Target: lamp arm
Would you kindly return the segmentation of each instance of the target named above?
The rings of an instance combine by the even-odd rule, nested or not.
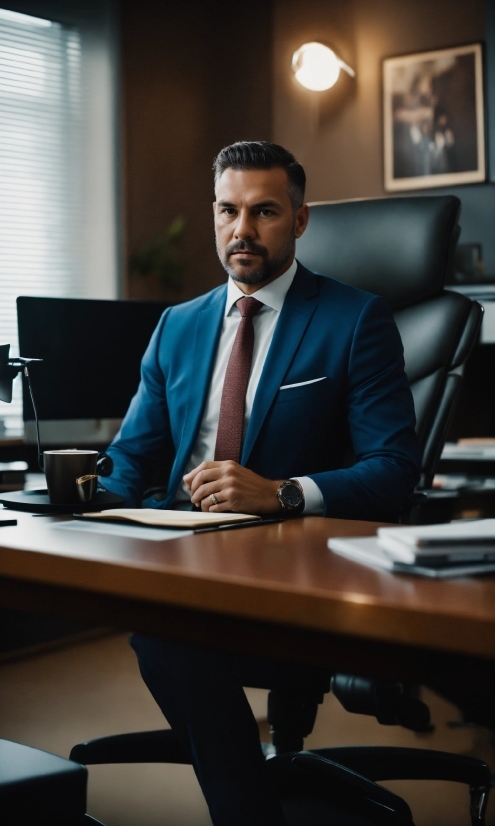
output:
[[[29,373],[28,369],[27,364],[24,364],[23,371],[25,377],[26,377],[31,400],[35,417],[36,429],[37,436],[38,458],[38,464],[41,471],[44,472],[43,454],[41,450],[40,439],[39,424],[38,415],[33,392]]]
[[[12,397],[12,381],[18,374],[22,372],[26,378],[35,418],[37,439],[38,459],[39,469],[44,473],[44,468],[43,453],[41,449],[39,423],[39,419],[28,367],[31,362],[42,362],[42,359],[38,359],[19,357],[6,360],[2,366],[0,363],[0,380],[7,380],[10,384],[10,393],[7,393],[9,398],[1,400],[10,402]],[[113,462],[110,456],[105,453],[99,453],[97,461],[96,470],[97,475],[105,477],[111,475],[113,471]],[[0,345],[0,347],[7,348],[7,355],[10,345]]]

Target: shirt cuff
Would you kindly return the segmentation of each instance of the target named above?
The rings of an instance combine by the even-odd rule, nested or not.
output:
[[[309,515],[322,515],[324,512],[324,501],[322,492],[316,483],[312,478],[306,476],[304,477],[291,477],[299,482],[303,490],[305,499],[305,505],[303,513]]]

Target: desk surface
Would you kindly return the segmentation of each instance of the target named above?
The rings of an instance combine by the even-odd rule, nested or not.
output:
[[[495,660],[495,577],[460,579],[440,582],[371,570],[331,553],[326,547],[329,536],[373,535],[378,524],[311,517],[276,524],[188,536],[160,542],[53,529],[56,519],[17,513],[18,527],[0,527],[0,605],[40,608],[32,594],[45,589],[47,600],[56,601],[56,594],[63,594],[68,607],[84,597],[97,613],[101,600],[122,599],[127,611],[116,624],[137,628],[143,616],[142,630],[149,630],[152,607],[185,608],[196,618],[214,615],[223,619],[222,632],[237,620],[262,623],[259,628],[284,627],[343,638],[375,641]],[[22,598],[22,584],[29,592],[27,607]]]

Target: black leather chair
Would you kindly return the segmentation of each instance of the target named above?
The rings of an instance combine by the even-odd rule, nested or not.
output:
[[[312,205],[308,229],[298,243],[297,258],[311,269],[384,296],[391,305],[404,343],[406,370],[414,397],[418,433],[423,455],[421,488],[430,486],[460,386],[460,369],[477,338],[483,309],[467,298],[443,289],[459,233],[459,199],[448,196],[400,198]],[[367,826],[371,824],[402,826],[413,823],[411,813],[404,801],[375,782],[381,779],[433,779],[463,782],[471,788],[471,823],[482,825],[490,783],[490,769],[484,762],[467,757],[428,750],[380,748],[337,748],[303,752],[303,739],[311,733],[324,693],[331,689],[348,711],[373,715],[384,724],[399,724],[416,731],[429,730],[429,711],[411,686],[391,681],[376,681],[353,675],[330,675],[318,685],[309,685],[305,691],[271,690],[267,707],[273,744],[265,746],[269,767],[287,809],[290,823]],[[171,732],[166,730],[113,736],[75,746],[70,756],[83,764],[118,762],[189,762]]]
[[[419,490],[431,487],[460,389],[462,377],[461,369],[478,338],[483,312],[482,305],[443,287],[453,268],[455,249],[459,235],[460,200],[453,196],[378,199],[316,204],[311,206],[311,217],[307,230],[298,242],[297,257],[307,267],[323,275],[335,278],[386,298],[392,309],[403,342],[406,370],[414,400],[417,423],[417,433],[422,450],[422,475]]]

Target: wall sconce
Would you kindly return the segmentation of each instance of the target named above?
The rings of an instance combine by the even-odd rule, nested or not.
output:
[[[337,56],[330,48],[319,42],[310,42],[302,45],[294,54],[292,60],[292,69],[298,82],[308,89],[314,91],[324,91],[334,86],[339,77],[341,68],[351,76],[355,78],[355,71]]]

